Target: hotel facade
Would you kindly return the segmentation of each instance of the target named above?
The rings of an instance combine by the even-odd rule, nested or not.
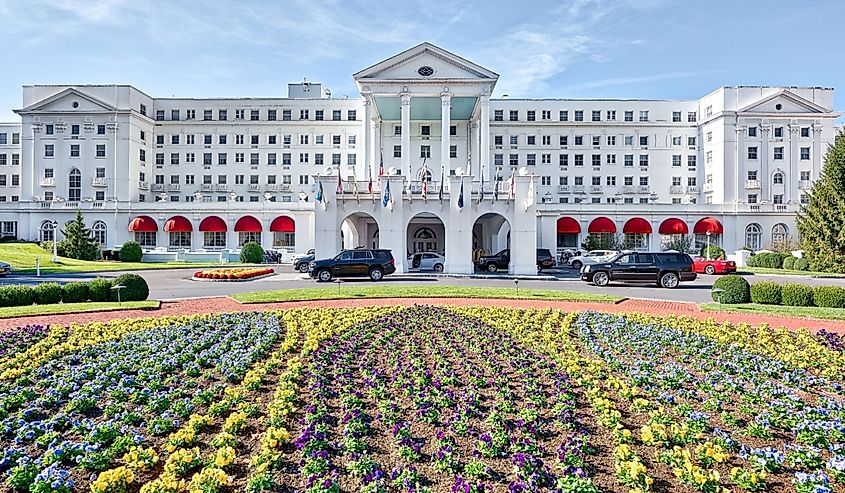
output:
[[[25,85],[19,123],[0,124],[0,235],[35,241],[53,239],[79,209],[105,249],[133,240],[141,242],[148,260],[205,259],[236,251],[246,241],[257,240],[265,247],[295,254],[315,247],[319,258],[359,246],[391,248],[400,271],[407,270],[406,254],[433,250],[446,256],[446,272],[471,273],[473,255],[512,247],[511,273],[532,274],[535,248],[574,249],[590,234],[617,234],[628,248],[656,250],[683,235],[695,245],[717,244],[728,250],[766,248],[796,236],[794,218],[821,171],[824,155],[836,132],[832,89],[816,87],[722,87],[697,100],[491,99],[498,74],[426,42],[352,75],[361,96],[335,99],[319,83],[290,83],[288,98],[187,99],[154,98],[129,85]]]

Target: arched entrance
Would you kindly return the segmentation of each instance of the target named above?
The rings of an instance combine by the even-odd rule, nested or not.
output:
[[[431,270],[442,271],[445,267],[446,262],[445,257],[446,241],[445,224],[435,213],[424,212],[413,216],[406,227],[406,240],[408,259],[408,270]]]
[[[473,263],[475,264],[479,257],[489,255],[494,255],[502,253],[508,253],[508,268],[504,269],[504,263],[499,270],[506,271],[510,270],[512,263],[509,252],[503,252],[510,249],[510,225],[506,218],[500,214],[496,213],[485,213],[478,217],[473,225],[472,232],[472,247]]]
[[[341,249],[370,248],[379,248],[379,228],[378,223],[372,215],[362,212],[356,212],[345,217],[341,223],[339,230],[341,238]],[[394,252],[394,257],[399,253]]]

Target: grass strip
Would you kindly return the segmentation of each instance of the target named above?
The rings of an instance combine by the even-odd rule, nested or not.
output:
[[[35,305],[12,307],[6,307],[0,308],[0,319],[6,318],[45,315],[81,313],[87,312],[112,311],[138,309],[157,309],[160,305],[160,301],[156,300],[144,300],[146,301],[114,302],[101,302],[65,303],[46,305]]]
[[[702,311],[745,313],[788,316],[806,318],[812,318],[836,320],[845,320],[845,308],[800,307],[793,306],[773,305],[756,304],[752,303],[746,304],[729,304],[707,303],[701,305]]]

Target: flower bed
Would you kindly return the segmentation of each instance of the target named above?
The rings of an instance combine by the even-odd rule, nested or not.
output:
[[[274,269],[270,268],[225,268],[223,269],[213,269],[198,271],[194,273],[193,280],[210,281],[243,281],[250,280],[274,274]]]
[[[154,493],[298,491],[316,493],[405,491],[409,493],[571,492],[752,491],[825,493],[845,488],[845,405],[840,340],[811,334],[634,314],[625,316],[502,308],[441,308],[420,306],[341,309],[305,308],[276,312],[149,319],[72,327],[26,328],[1,342],[5,351],[0,357],[0,474],[11,491],[110,492]]]

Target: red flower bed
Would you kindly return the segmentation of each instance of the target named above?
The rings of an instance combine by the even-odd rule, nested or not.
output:
[[[273,268],[226,268],[224,269],[218,269],[204,270],[195,272],[193,277],[199,279],[224,280],[244,280],[267,275],[274,273]]]

